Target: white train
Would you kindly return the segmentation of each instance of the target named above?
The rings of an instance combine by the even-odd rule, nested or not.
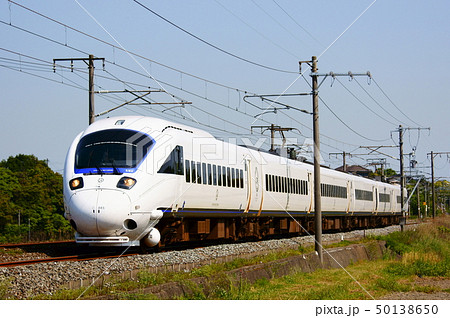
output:
[[[186,241],[200,239],[235,238],[254,235],[259,236],[301,232],[300,224],[308,229],[314,215],[313,184],[313,168],[310,164],[218,140],[205,131],[156,118],[132,116],[99,119],[76,137],[67,154],[64,175],[65,216],[76,230],[76,242],[94,245],[117,246],[141,245],[154,246],[161,242]],[[399,186],[379,182],[329,169],[321,168],[322,213],[325,219],[324,228],[343,229],[396,222],[401,214]]]

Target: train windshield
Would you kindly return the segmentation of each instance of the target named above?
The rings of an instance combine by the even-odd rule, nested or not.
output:
[[[80,141],[77,147],[75,157],[75,173],[115,173],[134,172],[147,155],[154,144],[154,140],[147,135],[136,131],[121,129],[111,129],[95,132],[84,136]]]

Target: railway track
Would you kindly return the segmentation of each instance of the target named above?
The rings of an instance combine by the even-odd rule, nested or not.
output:
[[[128,254],[122,254],[123,250],[120,253],[116,247],[113,251],[105,251],[104,248],[94,248],[86,246],[77,246],[73,240],[67,241],[43,242],[8,244],[0,244],[0,249],[12,249],[16,248],[24,250],[25,254],[30,251],[39,251],[51,256],[49,257],[30,259],[25,259],[13,261],[0,262],[0,267],[12,267],[43,263],[74,261],[82,261],[98,259],[104,259],[131,256],[142,254],[142,251],[137,252],[135,247]],[[216,245],[221,243],[217,242],[193,242],[190,244],[185,244],[168,246],[160,248],[155,252],[164,252],[174,250],[179,250],[203,247],[210,245]],[[406,225],[411,225],[424,223],[410,220]],[[72,255],[66,255],[72,251]]]
[[[138,255],[137,253],[131,253],[129,254],[124,254],[106,255],[108,256],[102,255],[78,255],[58,257],[53,257],[40,259],[36,259],[16,261],[0,263],[0,267],[9,267],[22,266],[41,263],[61,262],[66,261],[84,261],[88,260],[101,259],[116,258],[118,257]]]

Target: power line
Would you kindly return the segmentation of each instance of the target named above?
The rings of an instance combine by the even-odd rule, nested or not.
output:
[[[351,131],[364,139],[371,141],[377,142],[381,142],[389,140],[390,139],[384,139],[382,140],[369,138],[361,134],[352,128],[339,117],[327,104],[319,95],[319,98],[329,111],[346,127]]]
[[[63,46],[68,47],[76,51],[86,53],[76,48],[65,43],[60,42],[36,33],[7,23],[3,21],[0,21],[8,25],[41,38]],[[247,91],[242,90],[233,88],[214,82],[207,80],[185,72],[169,67],[169,68],[178,72],[192,76],[198,79],[203,80],[210,83],[238,91],[239,92],[243,92],[247,93]],[[75,30],[77,30],[53,19],[49,18],[56,23]],[[340,143],[346,144],[345,142],[323,135],[325,137]],[[108,43],[98,38],[97,40],[114,47],[118,48],[118,47]],[[187,91],[183,89],[173,85],[169,85],[185,92]],[[82,32],[78,30],[77,31],[86,36],[93,37]],[[144,59],[148,60],[152,62],[153,61],[149,59],[141,56],[138,56]],[[118,66],[117,63],[107,62]],[[329,145],[327,145],[335,149],[340,149]],[[198,97],[203,98],[201,95],[196,94]],[[205,99],[211,102],[212,100],[205,98]],[[285,114],[288,117],[292,119],[289,115]],[[216,103],[216,104],[224,105],[220,103]],[[229,106],[223,105],[226,107],[230,108]],[[306,126],[308,129],[312,129]],[[353,145],[348,143],[347,143],[349,145]],[[165,83],[166,85],[169,83]],[[42,15],[38,13],[37,14]],[[132,71],[135,72],[137,71]]]
[[[395,108],[399,111],[407,118],[412,122],[417,125],[421,127],[423,126],[419,124],[413,120],[400,109],[392,100],[379,85],[375,79],[373,77],[372,79],[373,81],[383,94],[391,103]]]
[[[197,79],[216,85],[222,87],[247,93],[246,91],[203,78],[198,76],[175,68],[164,64],[141,55],[131,51],[125,49],[119,46],[93,36],[73,27],[63,23],[59,21],[34,10],[10,0],[9,2],[18,6],[30,12],[48,20],[52,22],[60,25],[75,32],[94,40],[109,46],[114,49],[117,49],[126,53],[140,58],[168,69],[182,74]],[[87,55],[89,53],[78,50],[71,46],[66,43],[59,42],[43,36],[38,35],[32,32],[25,29],[20,28],[9,23],[4,21],[0,21],[1,22],[9,26],[11,26],[34,35],[64,46],[74,49],[83,54]],[[112,64],[116,64],[113,61]]]
[[[350,94],[361,104],[372,113],[381,119],[395,126],[396,124],[383,117],[372,109],[360,99],[348,88],[337,78],[334,78],[335,81],[336,79],[346,91]]]
[[[375,102],[378,106],[395,120],[396,120],[401,123],[405,124],[404,122],[395,117],[379,103],[364,87],[358,82],[356,78],[352,79],[357,83],[362,90]],[[390,120],[389,122],[391,123]]]
[[[245,62],[259,67],[278,72],[294,74],[298,74],[298,72],[289,71],[276,68],[264,65],[250,60],[239,56],[223,49],[203,39],[190,32],[174,23],[164,17],[143,4],[136,0],[132,0],[136,3],[154,15],[168,23],[178,29],[192,37],[205,44],[225,54]]]
[[[291,20],[306,33],[314,40],[319,44],[322,46],[324,45],[318,41],[312,34],[297,22],[297,20],[292,17],[281,5],[274,0],[271,0],[291,19]]]
[[[226,7],[221,3],[217,0],[215,0],[215,2],[228,12],[235,17],[241,22],[251,29],[263,38],[285,52],[297,59],[299,58],[293,53],[276,43],[269,38],[263,33],[259,31],[244,20],[237,15],[232,11]]]
[[[273,21],[284,30],[288,33],[295,39],[298,41],[303,43],[303,41],[293,34],[290,30],[285,27],[276,19],[268,12],[255,1],[253,0],[250,1],[257,7]]]

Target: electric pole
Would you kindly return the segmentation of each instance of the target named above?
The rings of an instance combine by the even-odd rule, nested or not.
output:
[[[404,193],[403,195],[405,185],[404,178],[403,156],[403,129],[402,125],[399,125],[399,130],[398,128],[399,135],[399,139],[400,159],[400,172],[401,180],[400,178],[401,184],[401,195],[400,193],[401,199],[401,210],[403,219],[405,217],[404,210]],[[403,224],[401,224],[401,229],[403,233]]]
[[[327,76],[335,77],[338,76],[370,76],[369,72],[361,74],[354,74],[350,72],[343,74],[339,74],[331,72],[330,73],[322,74],[317,73],[318,70],[317,65],[317,56],[312,56],[312,61],[300,61],[299,64],[301,74],[301,67],[302,63],[306,63],[311,67],[312,89],[313,119],[313,130],[314,152],[314,205],[315,237],[315,249],[322,264],[323,264],[322,233],[322,222],[321,199],[320,165],[320,144],[319,121],[319,98],[318,89]],[[325,77],[320,84],[318,82],[318,77]]]
[[[53,59],[53,67],[54,73],[56,70],[56,61],[71,61],[71,70],[73,73],[73,61],[82,61],[87,64],[89,72],[89,125],[93,123],[95,119],[94,93],[94,60],[102,60],[104,68],[105,58],[95,58],[92,54],[87,58],[69,58],[57,59]]]
[[[329,156],[333,155],[337,157],[338,155],[342,155],[343,162],[342,166],[343,170],[341,171],[346,172],[347,172],[346,157],[352,157],[352,154],[344,151],[343,152],[333,153],[329,153]]]
[[[404,131],[409,130],[418,130],[418,131],[427,129],[428,130],[432,129],[430,128],[420,128],[402,127],[402,125],[399,125],[399,127],[396,132],[400,133],[399,134],[399,138],[400,160],[400,172],[401,192],[401,196],[400,194],[401,199],[400,204],[401,202],[402,219],[400,223],[402,229],[403,231],[403,224],[401,224],[405,222],[405,217],[406,217],[404,209],[404,194],[403,194],[405,186],[405,180],[403,162],[403,135]]]
[[[313,114],[313,122],[314,162],[314,187],[315,233],[315,249],[318,254],[321,263],[323,264],[322,235],[322,221],[321,200],[320,165],[320,144],[319,123],[318,92],[317,57],[313,55],[312,60],[311,73],[312,81],[312,92]]]
[[[434,157],[437,155],[441,155],[443,154],[450,155],[450,152],[435,152],[431,151],[431,152],[427,154],[431,156],[431,164],[432,184],[432,217],[435,218],[436,214],[436,201],[435,194],[434,167]]]
[[[280,132],[281,135],[283,140],[283,145],[285,144],[286,140],[284,133],[286,131],[290,131],[295,129],[296,128],[291,128],[283,127],[276,125],[272,124],[269,126],[251,126],[251,133],[253,130],[253,128],[260,128],[262,133],[267,130],[271,130],[271,146],[269,151],[272,153],[276,152],[275,151],[275,132]]]

